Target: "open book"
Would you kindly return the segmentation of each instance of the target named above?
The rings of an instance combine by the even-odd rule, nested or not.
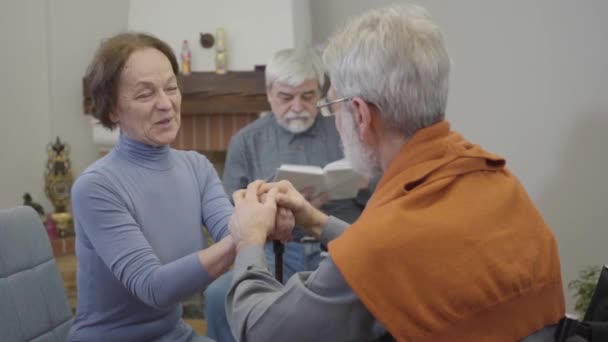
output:
[[[363,183],[364,177],[353,170],[349,162],[345,159],[341,159],[328,164],[323,168],[315,166],[303,165],[283,164],[278,168],[275,176],[275,180],[289,180],[298,191],[308,187],[314,188],[314,193],[327,192],[332,200],[354,198],[357,194],[359,189]]]

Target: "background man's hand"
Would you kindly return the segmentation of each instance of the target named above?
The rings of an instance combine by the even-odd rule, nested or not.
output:
[[[314,207],[318,209],[320,209],[324,204],[330,200],[330,197],[328,193],[324,192],[319,193],[315,194],[315,189],[311,187],[303,188],[300,192],[309,203]]]

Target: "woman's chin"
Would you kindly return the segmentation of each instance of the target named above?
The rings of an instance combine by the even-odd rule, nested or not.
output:
[[[166,131],[161,133],[156,134],[151,140],[154,142],[154,145],[159,146],[169,145],[175,141],[177,134],[178,130],[172,131],[174,130],[170,131]]]

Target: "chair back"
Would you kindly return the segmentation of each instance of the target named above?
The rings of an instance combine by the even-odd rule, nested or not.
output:
[[[52,342],[66,341],[72,318],[71,312],[62,280],[53,256],[48,236],[37,213],[31,207],[18,207],[9,209],[0,209],[0,341],[5,342],[37,341]]]

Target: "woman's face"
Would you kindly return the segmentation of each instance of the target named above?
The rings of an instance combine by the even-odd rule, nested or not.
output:
[[[176,76],[173,72],[169,59],[157,49],[147,48],[133,52],[125,64],[119,80],[116,107],[110,115],[111,119],[118,124],[123,134],[132,139],[153,146],[161,146],[169,144],[175,139],[180,126],[180,116],[181,94],[178,88]]]

